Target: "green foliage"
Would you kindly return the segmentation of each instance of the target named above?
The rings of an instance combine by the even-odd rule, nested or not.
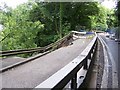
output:
[[[94,27],[92,27],[92,22],[94,22],[90,17],[94,16],[97,17],[99,13],[99,9],[98,5],[100,5],[96,2],[78,2],[80,3],[73,2],[69,3],[71,2],[66,2],[62,3],[58,2],[50,2],[42,3],[38,1],[36,1],[37,5],[33,9],[31,12],[30,16],[32,21],[40,20],[45,26],[45,30],[50,32],[51,31],[55,34],[57,34],[61,36],[64,32],[63,33],[64,28],[61,26],[65,26],[63,25],[67,23],[70,25],[69,31],[71,30],[75,30],[75,27],[79,25],[80,26],[85,26],[85,27],[90,29]],[[61,29],[62,27],[62,31]]]
[[[6,18],[7,18],[4,23],[3,26],[4,24],[4,29],[2,30],[1,35],[4,38],[1,38],[2,49],[5,50],[9,50],[18,49],[33,48],[38,46],[36,45],[34,40],[36,37],[38,32],[44,28],[44,25],[40,23],[42,22],[38,21],[33,22],[28,19],[29,17],[29,13],[30,9],[26,8],[29,6],[26,4],[23,5],[19,6],[19,7],[12,11],[8,12],[6,12]]]
[[[45,46],[49,44],[54,42],[68,33],[69,31],[74,30],[80,30],[81,28],[87,30],[92,30],[99,29],[104,30],[108,27],[110,26],[114,26],[116,22],[116,18],[114,16],[114,12],[106,9],[96,2],[63,2],[40,2],[37,0],[33,1],[26,3],[19,6],[15,9],[14,10],[8,7],[5,7],[5,10],[1,9],[0,12],[0,25],[1,23],[4,27],[4,28],[0,33],[0,41],[2,45],[2,50],[22,49],[29,48],[40,47]],[[109,19],[108,17],[109,15]]]
[[[117,8],[117,12],[118,22],[118,26],[120,26],[120,1],[118,1]]]

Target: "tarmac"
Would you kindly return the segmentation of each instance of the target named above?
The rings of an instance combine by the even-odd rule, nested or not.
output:
[[[82,52],[91,40],[91,39],[86,38],[88,39],[78,39],[74,41],[72,45],[65,47],[63,47],[52,52],[37,59],[24,64],[9,70],[2,73],[0,75],[2,74],[2,88],[33,88],[35,87],[42,82],[48,78],[56,72],[62,68],[75,58]]]

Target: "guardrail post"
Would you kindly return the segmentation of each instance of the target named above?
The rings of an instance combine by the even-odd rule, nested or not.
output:
[[[87,56],[84,61],[83,67],[86,71],[88,69],[88,65],[87,64],[88,60],[88,56]]]
[[[72,79],[71,82],[71,88],[72,90],[76,90],[77,88],[77,72]]]
[[[97,40],[94,46],[93,53],[94,54],[95,53],[97,46]]]
[[[88,59],[91,59],[91,50],[88,56]]]
[[[95,49],[96,44],[94,44],[92,48],[91,54],[92,52],[94,55]]]
[[[91,53],[93,53],[93,49],[95,48],[92,48]]]

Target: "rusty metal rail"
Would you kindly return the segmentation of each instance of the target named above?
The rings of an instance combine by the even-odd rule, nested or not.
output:
[[[56,42],[44,47],[33,48],[31,49],[17,50],[6,51],[0,52],[0,56],[3,56],[1,57],[6,56],[10,56],[20,54],[32,53],[37,52],[43,52],[41,53],[40,53],[31,57],[27,58],[26,59],[19,62],[13,64],[0,69],[0,73],[1,73],[8,70],[9,69],[13,68],[28,62],[34,60],[35,60],[35,59],[47,54],[56,49],[61,47],[61,43],[62,44],[66,43],[66,41],[70,41],[68,40],[72,38],[72,32],[70,32],[70,33],[57,41]]]
[[[70,32],[70,33],[57,41],[56,42],[44,47],[40,47],[28,49],[12,50],[8,51],[0,51],[0,56],[10,56],[19,54],[23,54],[37,52],[43,52],[47,51],[51,49],[53,50],[60,47],[60,44],[64,42],[64,41],[68,41],[68,38],[69,40],[72,36],[72,32]]]
[[[87,70],[88,68],[88,59],[92,60],[94,59],[97,47],[97,37],[96,35],[93,39],[84,50],[81,54],[67,65],[54,74],[46,80],[34,88],[49,88],[53,90],[60,89],[60,90],[64,88],[69,82],[70,80],[71,82],[71,86],[70,86],[72,90],[76,90],[77,88],[77,73],[82,67]]]

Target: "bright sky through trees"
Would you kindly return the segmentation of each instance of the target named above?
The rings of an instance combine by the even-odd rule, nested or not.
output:
[[[0,5],[1,7],[4,3],[4,2],[9,6],[13,8],[17,8],[15,7],[17,6],[28,1],[29,0],[0,0]]]
[[[0,0],[0,6],[3,5],[3,1],[4,2],[9,6],[13,8],[16,8],[17,5],[27,2],[29,0]],[[114,8],[116,6],[115,1],[117,0],[104,0],[104,2],[102,2],[102,5],[110,9]]]
[[[116,0],[104,0],[104,2],[102,2],[102,5],[106,7],[107,8],[111,9],[115,7],[116,5]]]
[[[17,7],[15,6],[17,6],[28,1],[29,0],[0,0],[0,6],[3,6],[5,2],[9,7],[12,7],[13,9]],[[100,3],[107,8],[111,9],[115,7],[116,5],[116,0],[104,0],[104,2]],[[2,27],[0,25],[0,31]]]

